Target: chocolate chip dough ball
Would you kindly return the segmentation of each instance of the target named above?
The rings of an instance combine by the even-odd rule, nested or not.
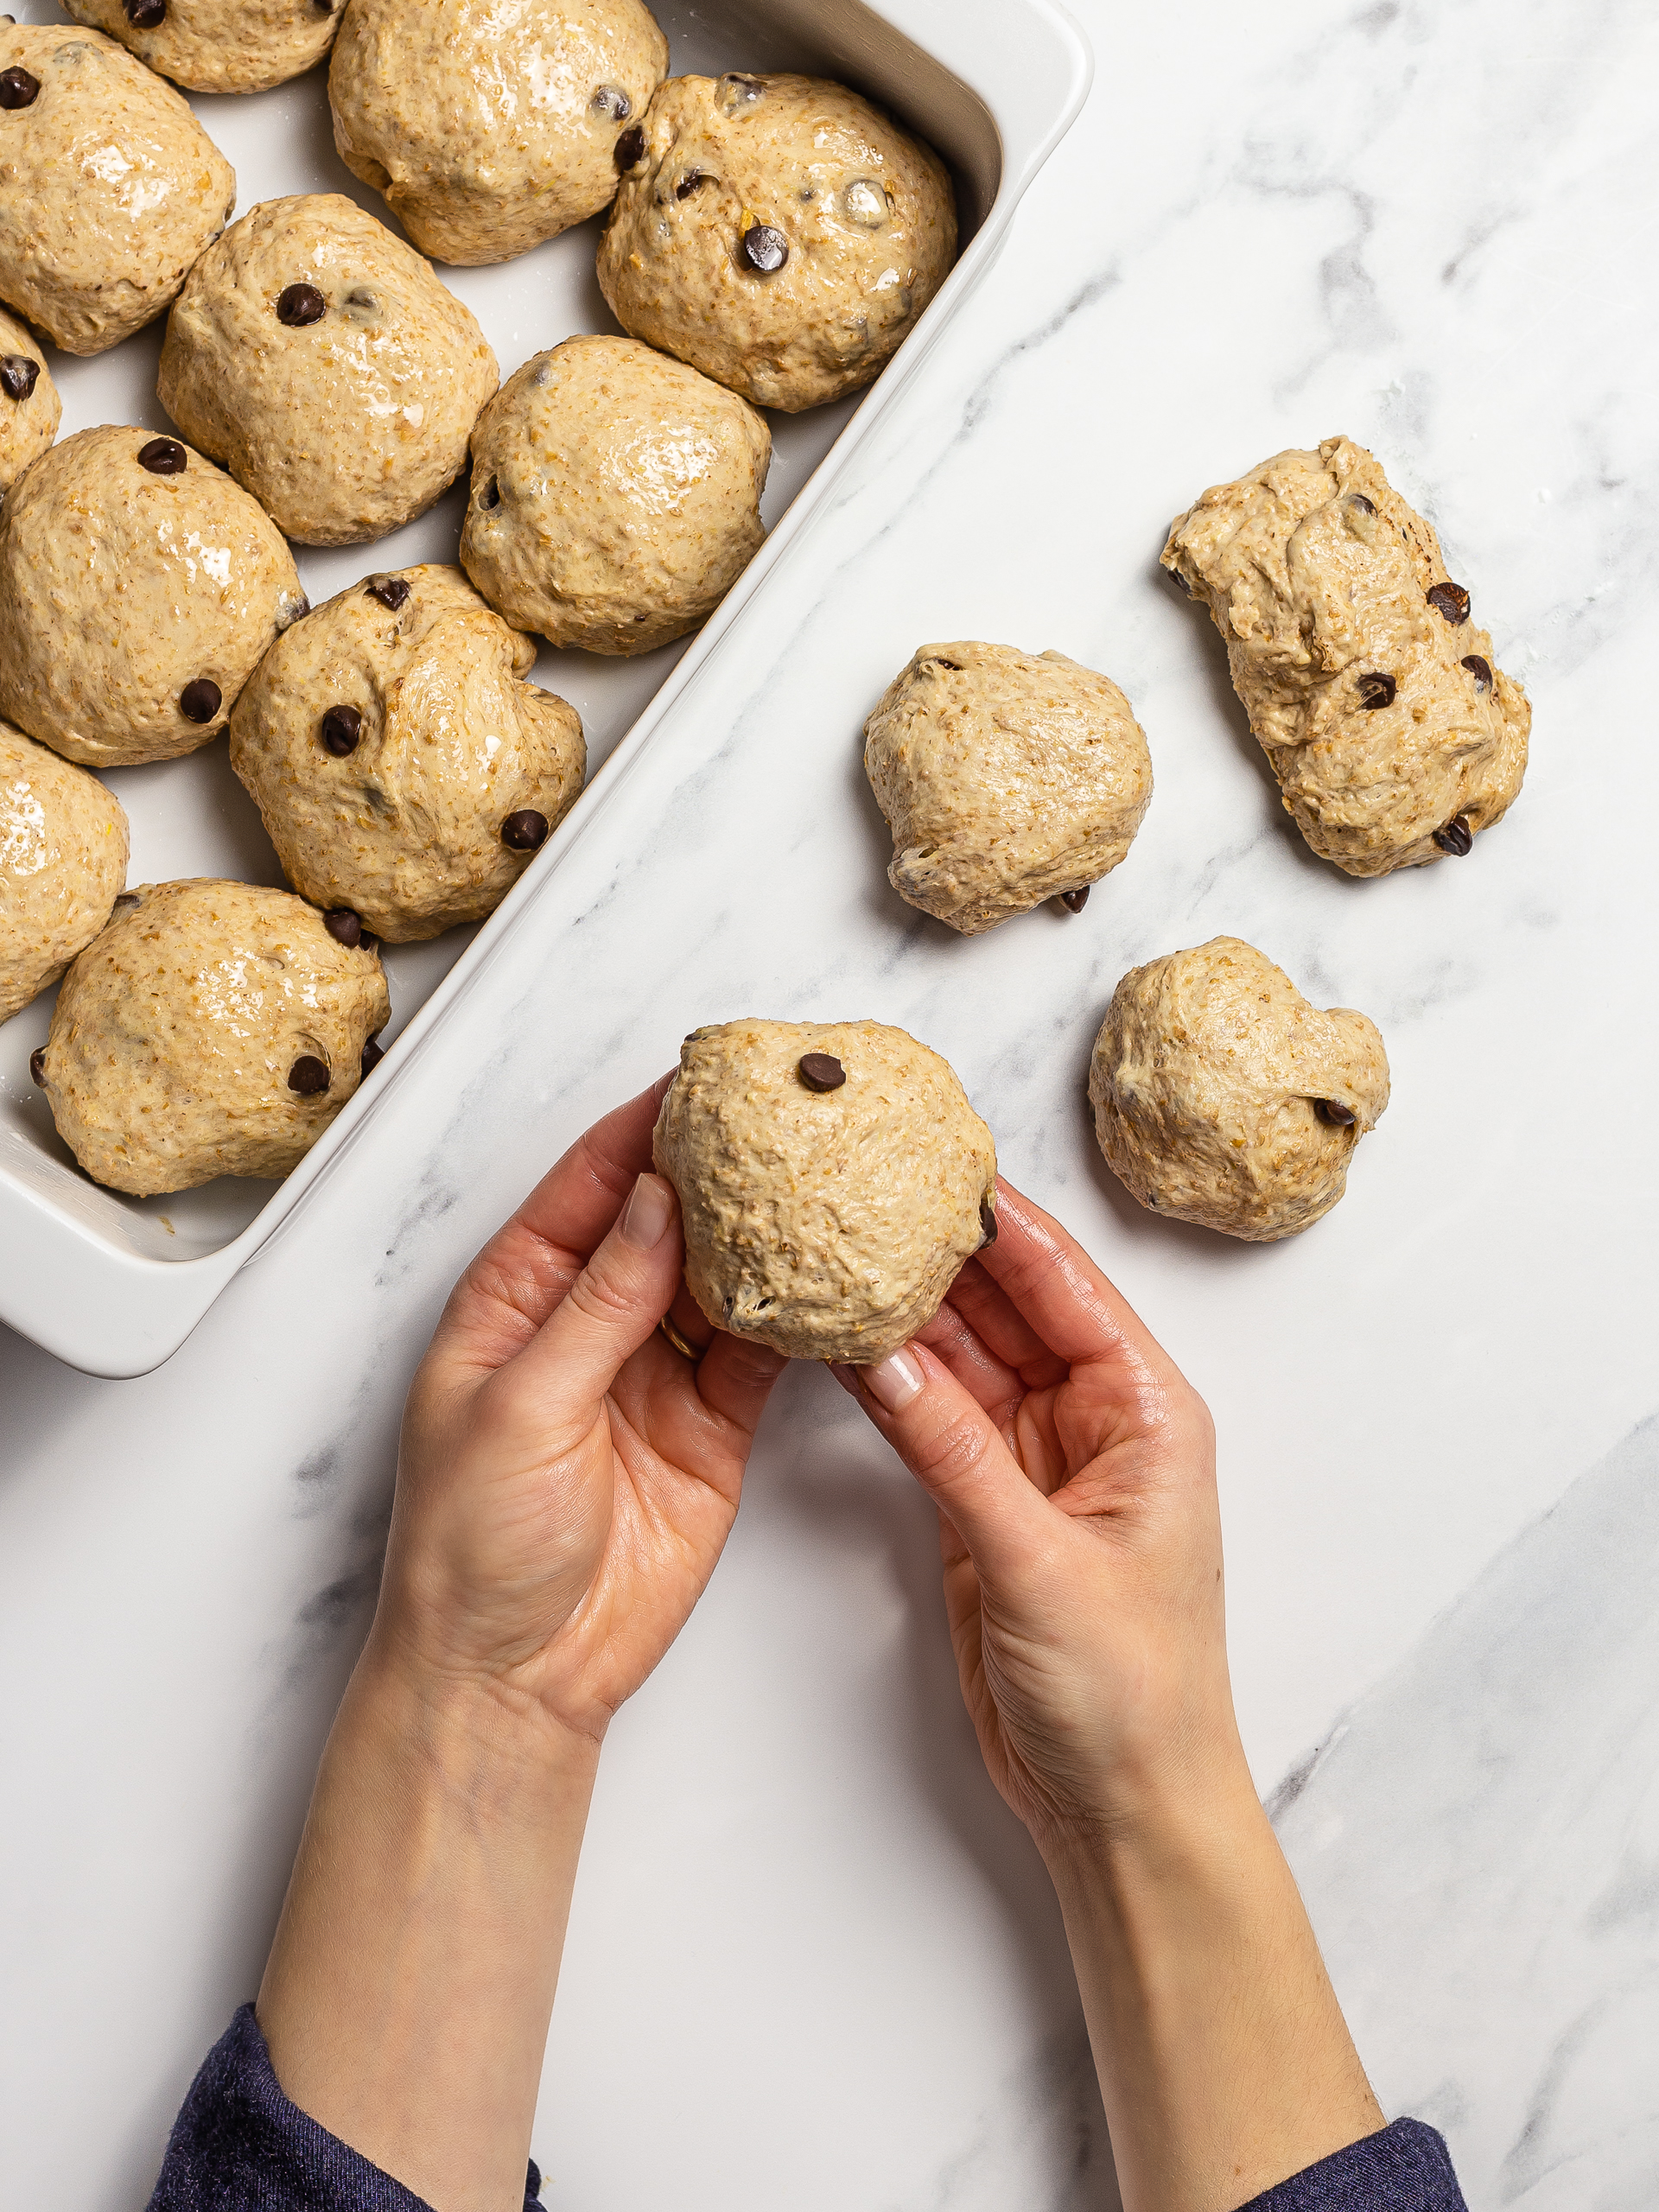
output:
[[[383,536],[428,508],[462,469],[474,421],[498,384],[496,359],[470,311],[442,284],[422,257],[342,195],[315,194],[258,204],[197,263],[169,319],[157,386],[162,404],[187,435],[256,496],[289,537],[315,546],[359,543]]]
[[[371,945],[348,946],[330,933],[321,913],[289,893],[243,883],[194,879],[143,887],[124,898],[113,920],[73,964],[60,990],[39,1069],[59,1133],[94,1181],[143,1196],[192,1187],[225,1174],[280,1178],[293,1169],[359,1085],[366,1043],[390,1017],[389,998],[378,957]]]
[[[887,689],[866,724],[865,771],[894,837],[889,880],[905,899],[964,934],[977,934],[1058,894],[1080,907],[1089,886],[1122,861],[1151,799],[1152,773],[1145,738],[1122,692],[1109,679],[1051,651],[1035,656],[1001,645],[962,641],[922,646]]]
[[[667,73],[668,43],[643,0],[353,0],[329,71],[329,93],[337,150],[352,173],[383,194],[420,251],[448,264],[478,264],[507,260],[595,213],[611,201],[619,181],[613,147]]]
[[[1093,1050],[1089,1085],[1098,1141],[1109,1166],[1143,1206],[1249,1241],[1272,1241],[1300,1232],[1325,1214],[1343,1196],[1349,1164],[1360,1136],[1375,1126],[1389,1100],[1389,1067],[1380,1033],[1364,1015],[1349,1008],[1317,1009],[1263,953],[1237,938],[1222,937],[1129,971],[1118,984]]]
[[[938,156],[854,92],[830,82],[788,74],[747,77],[670,79],[654,95],[642,125],[617,142],[623,181],[598,255],[600,288],[625,330],[691,364],[759,404],[795,412],[838,397],[874,380],[939,288],[955,257],[957,228],[951,180]]]
[[[127,818],[117,798],[97,779],[0,721],[0,1021],[5,1021],[58,979],[71,959],[104,928],[124,881],[129,850]]]
[[[974,1112],[950,1064],[899,1029],[870,1021],[803,1025],[750,1019],[701,1028],[687,1038],[655,1128],[653,1162],[679,1192],[685,1235],[685,1280],[702,1313],[719,1328],[800,1357],[873,1364],[907,1341],[936,1312],[965,1260],[995,1236],[995,1152],[990,1131]]]
[[[235,202],[235,175],[181,96],[121,48],[96,31],[69,31],[64,24],[0,24],[0,296],[71,354],[91,355],[105,351],[159,315],[178,292],[191,266],[230,219]]]
[[[329,50],[340,25],[345,0],[62,0],[67,12],[78,22],[93,26],[124,45],[152,70],[193,91],[229,94],[253,92],[283,84],[315,66]]]
[[[356,926],[395,942],[425,938],[493,912],[581,791],[586,765],[581,718],[562,698],[525,680],[535,660],[534,646],[493,613],[454,568],[427,564],[357,583],[294,626],[267,655],[239,701],[231,728],[231,764],[255,799],[290,882],[350,934]]]
[[[60,402],[40,348],[25,326],[0,309],[0,499],[29,465],[52,444],[60,420]]]
[[[68,759],[94,766],[128,766],[173,757],[207,744],[223,727],[239,691],[269,645],[307,605],[290,553],[280,533],[252,498],[181,442],[131,428],[106,427],[75,433],[31,466],[0,510],[0,712]]]
[[[1449,579],[1434,529],[1394,492],[1371,454],[1339,436],[1312,449],[1278,454],[1236,482],[1211,488],[1172,526],[1162,564],[1210,610],[1227,644],[1231,678],[1281,785],[1284,804],[1313,850],[1355,876],[1371,876],[1468,853],[1475,836],[1499,821],[1519,791],[1527,760],[1530,708],[1522,688],[1494,664],[1491,636],[1471,624],[1469,592]]]
[[[767,425],[745,401],[694,370],[631,340],[582,335],[527,362],[483,411],[473,436],[474,471],[460,557],[478,588],[514,626],[539,632],[555,644],[619,656],[645,652],[687,632],[710,613],[763,542],[760,503],[772,455]]]

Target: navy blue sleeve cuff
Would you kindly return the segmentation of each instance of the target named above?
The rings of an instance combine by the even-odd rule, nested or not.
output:
[[[1443,2138],[1435,2130],[1414,2119],[1401,2118],[1384,2129],[1337,2152],[1253,2198],[1238,2212],[1467,2212]]]

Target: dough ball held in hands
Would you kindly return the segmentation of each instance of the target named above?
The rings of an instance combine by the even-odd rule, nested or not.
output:
[[[690,631],[711,613],[764,540],[759,505],[771,460],[771,435],[763,419],[746,401],[692,369],[630,339],[580,335],[525,363],[483,411],[473,436],[474,470],[460,557],[475,585],[506,620],[562,645],[620,656],[647,652]]]
[[[344,0],[62,0],[67,12],[79,23],[94,27],[125,46],[152,70],[191,91],[231,94],[254,92],[280,85],[311,68],[327,54],[340,25]]]
[[[1354,1147],[1380,1118],[1390,1095],[1388,1064],[1380,1033],[1364,1015],[1348,1008],[1317,1009],[1263,953],[1236,938],[1223,937],[1133,969],[1120,981],[1094,1046],[1089,1083],[1098,1141],[1110,1167],[1142,1205],[1249,1241],[1274,1241],[1311,1226],[1341,1198]]]
[[[105,926],[125,879],[129,847],[127,819],[118,800],[97,779],[0,721],[0,1022],[9,1019],[59,978],[67,965]]]
[[[601,290],[624,328],[763,405],[793,412],[837,398],[873,381],[938,291],[956,256],[957,223],[951,179],[936,154],[855,93],[835,83],[791,74],[671,78],[658,90],[641,124],[617,142],[622,182],[598,253]]]
[[[490,0],[353,0],[331,64],[328,84],[336,149],[352,173],[382,194],[420,251],[448,264],[474,265],[508,260],[597,213],[611,202],[617,188],[616,140],[642,113],[667,69],[668,43],[643,0],[521,0],[506,14]]]
[[[1052,651],[1033,656],[1005,645],[964,641],[922,646],[887,690],[865,726],[865,767],[895,843],[888,880],[905,899],[964,934],[976,934],[1057,895],[1077,910],[1093,883],[1123,861],[1151,799],[1153,773],[1145,739],[1123,693],[1109,679]]]
[[[1435,531],[1395,492],[1370,453],[1340,436],[1312,449],[1282,452],[1236,482],[1211,488],[1173,525],[1161,560],[1185,588],[1208,607],[1227,644],[1231,678],[1281,785],[1284,804],[1313,850],[1355,876],[1372,876],[1470,852],[1474,837],[1499,821],[1519,791],[1526,765],[1531,710],[1522,688],[1495,665],[1491,636],[1471,623],[1469,592],[1448,577]]]
[[[60,419],[61,404],[41,349],[26,327],[0,308],[0,499],[29,464],[53,444]]]
[[[700,1309],[716,1327],[795,1357],[870,1365],[899,1348],[933,1316],[965,1260],[995,1236],[995,1142],[947,1062],[899,1029],[870,1021],[803,1025],[750,1019],[704,1027],[689,1036],[656,1124],[654,1164],[679,1192],[686,1249],[685,1281]]]
[[[336,545],[374,540],[425,511],[461,471],[477,412],[497,388],[497,362],[474,318],[415,251],[342,195],[317,194],[261,202],[197,263],[169,319],[157,386],[162,404],[190,439],[257,498],[287,536],[306,544]]]
[[[205,745],[221,730],[243,684],[276,635],[307,604],[288,544],[255,499],[182,442],[135,428],[104,427],[70,435],[30,466],[0,509],[0,712],[68,759],[94,766],[120,766],[170,758]]]
[[[0,21],[0,296],[69,353],[92,356],[115,345],[163,313],[200,255],[229,220],[235,204],[236,176],[181,96],[123,48],[96,31]]]
[[[265,658],[241,698],[231,726],[231,764],[256,801],[290,883],[350,937],[355,929],[397,942],[423,939],[493,912],[581,791],[586,765],[581,718],[563,699],[528,681],[535,648],[489,608],[454,568],[433,564],[377,576],[351,587],[294,626]]]
[[[60,1134],[93,1180],[130,1194],[148,1195],[193,1187],[223,1174],[282,1177],[296,1166],[359,1086],[368,1043],[390,1017],[386,985],[376,950],[340,942],[316,910],[285,891],[194,878],[125,893],[111,923],[73,963],[59,994],[48,1043],[35,1063]]]

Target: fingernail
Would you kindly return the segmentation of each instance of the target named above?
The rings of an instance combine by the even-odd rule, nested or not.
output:
[[[893,1414],[906,1407],[922,1390],[924,1378],[918,1363],[903,1350],[861,1371],[864,1386],[882,1408]]]
[[[639,1176],[622,1217],[620,1229],[623,1240],[642,1251],[655,1248],[667,1231],[673,1216],[674,1202],[666,1182],[651,1173]]]

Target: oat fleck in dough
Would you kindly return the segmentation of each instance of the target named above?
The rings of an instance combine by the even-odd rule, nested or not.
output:
[[[226,1174],[279,1178],[293,1169],[359,1086],[365,1044],[390,1017],[389,1000],[378,957],[371,946],[340,944],[315,910],[289,893],[231,881],[194,879],[143,887],[124,899],[111,923],[73,963],[60,992],[41,1063],[42,1081],[59,1132],[94,1181],[138,1196],[185,1189]]]
[[[1361,1135],[1375,1126],[1389,1100],[1389,1067],[1380,1033],[1364,1015],[1349,1008],[1317,1009],[1265,955],[1243,941],[1224,936],[1132,970],[1120,981],[1093,1049],[1089,1087],[1100,1147],[1113,1171],[1143,1206],[1249,1241],[1272,1241],[1302,1231],[1342,1198],[1350,1160]]]
[[[622,182],[599,252],[600,288],[623,327],[763,405],[793,412],[836,398],[874,380],[939,288],[956,255],[957,222],[951,181],[939,157],[855,92],[831,82],[790,74],[671,78],[657,91],[638,133],[618,143]]]
[[[348,169],[385,196],[420,251],[450,264],[485,264],[513,257],[607,207],[618,187],[617,140],[640,116],[667,70],[668,42],[642,0],[353,0],[331,65],[328,86],[336,148]]]
[[[94,778],[0,721],[0,1022],[8,1020],[58,978],[69,961],[105,926],[125,878],[129,849],[127,817],[116,798]]]
[[[235,202],[235,175],[181,97],[119,46],[96,31],[0,21],[0,73],[22,73],[12,89],[20,104],[0,105],[0,296],[69,353],[86,356],[104,352],[159,315],[176,295],[193,264],[230,219]]]
[[[291,884],[321,908],[349,910],[365,931],[395,942],[424,939],[493,912],[582,790],[586,755],[580,716],[561,698],[526,680],[536,658],[533,645],[491,611],[455,568],[430,564],[356,583],[294,626],[266,657],[240,699],[231,725],[231,764],[255,799]]]
[[[498,386],[497,362],[474,316],[408,245],[340,194],[312,194],[266,201],[250,211],[197,263],[169,319],[157,388],[163,405],[194,444],[228,467],[292,538],[307,544],[334,545],[374,540],[426,510],[461,471],[477,412]]]
[[[53,444],[60,419],[60,402],[41,349],[26,327],[0,308],[0,499],[29,464]]]
[[[964,1262],[995,1234],[995,1146],[947,1062],[899,1029],[869,1021],[818,1025],[747,1020],[701,1028],[687,1039],[655,1128],[653,1161],[680,1194],[685,1238],[687,1283],[703,1313],[720,1328],[795,1357],[871,1364],[904,1344],[935,1313]]]
[[[276,527],[247,493],[181,442],[122,426],[77,432],[32,464],[0,510],[0,712],[68,759],[93,766],[129,766],[184,754],[208,742],[223,728],[239,690],[268,646],[307,604],[290,553]]]
[[[1232,680],[1282,789],[1283,803],[1313,850],[1355,876],[1372,876],[1467,852],[1474,836],[1500,820],[1522,786],[1531,712],[1522,689],[1495,665],[1491,637],[1469,621],[1469,594],[1448,578],[1435,531],[1394,492],[1371,454],[1339,436],[1314,450],[1287,450],[1233,483],[1212,488],[1173,525],[1161,561],[1210,611],[1226,640]]]
[[[889,686],[865,725],[865,771],[894,838],[889,880],[903,899],[964,934],[977,934],[1056,895],[1076,894],[1122,861],[1151,799],[1152,773],[1146,741],[1125,696],[1109,679],[1051,651],[1035,656],[1006,645],[960,640],[922,646]]]
[[[250,93],[280,85],[311,68],[327,54],[340,24],[344,0],[62,0],[67,12],[78,22],[95,27],[124,44],[152,70],[193,91],[229,94]]]
[[[747,402],[696,371],[632,340],[582,335],[526,362],[485,410],[473,435],[474,471],[460,558],[479,589],[516,626],[539,632],[556,645],[619,656],[645,652],[685,633],[709,616],[764,540],[759,505],[772,450],[766,423]]]

